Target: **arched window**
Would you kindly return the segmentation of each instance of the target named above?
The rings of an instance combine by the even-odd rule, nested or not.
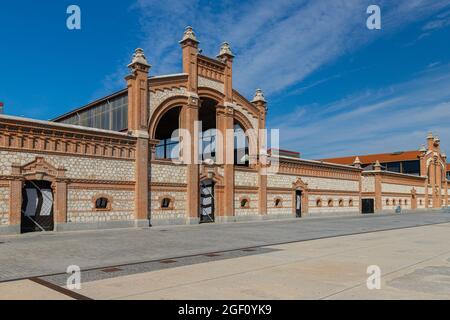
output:
[[[405,199],[404,201],[404,205],[408,205],[408,200]]]
[[[344,200],[343,199],[339,199],[339,207],[344,207]]]
[[[386,199],[386,206],[389,206],[390,202],[390,200],[388,199]]]
[[[322,206],[322,202],[321,199],[317,199],[316,201],[316,205],[317,207],[321,207]]]
[[[100,211],[106,211],[111,210],[111,201],[108,197],[104,196],[99,196],[94,198],[94,209]]]
[[[155,150],[155,155],[156,159],[179,159],[179,137],[176,133],[179,128],[179,122],[181,107],[176,107],[167,111],[161,118],[157,126],[156,131],[155,138],[160,141]]]
[[[334,200],[330,199],[328,201],[328,207],[333,207],[333,201]]]
[[[276,198],[274,202],[275,207],[279,208],[282,207],[282,199],[280,198]]]
[[[393,198],[392,203],[395,207],[396,203],[396,200],[394,199]]]
[[[234,123],[234,159],[235,165],[242,166],[249,166],[249,141],[247,136],[246,136],[244,128],[236,120]]]
[[[402,205],[402,201],[403,200],[399,199],[399,205]]]
[[[161,209],[173,209],[173,202],[174,202],[172,198],[168,197],[163,197],[161,201]]]
[[[213,100],[208,98],[201,99],[201,105],[199,109],[199,121],[201,121],[201,134],[199,144],[199,150],[201,154],[203,160],[216,160],[216,143],[217,131],[216,112],[217,102]]]
[[[353,207],[353,201],[351,198],[349,201],[349,207]]]
[[[420,206],[421,205],[423,205],[423,200],[421,198],[419,201]]]
[[[241,198],[240,201],[240,207],[243,208],[249,208],[250,206],[250,200],[247,198]]]

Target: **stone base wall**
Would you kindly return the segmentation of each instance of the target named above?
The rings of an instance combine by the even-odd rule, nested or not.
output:
[[[91,223],[117,221],[125,221],[134,219],[134,191],[130,190],[93,189],[71,189],[69,186],[68,195],[68,204],[67,223]],[[111,210],[95,210],[95,199],[99,197],[105,197],[109,199],[111,207]]]
[[[351,215],[360,213],[359,204],[359,196],[352,196],[344,195],[346,196],[329,195],[323,194],[325,195],[310,195],[309,200],[309,216],[334,215],[344,215],[348,214]],[[317,202],[320,198],[320,207]],[[330,199],[332,202],[331,207],[329,204]]]
[[[292,194],[290,193],[280,193],[268,192],[267,197],[267,211],[268,215],[293,215],[293,208],[294,204],[292,202]],[[282,204],[278,204],[278,208],[276,205],[275,199],[280,199]]]
[[[0,225],[8,225],[9,223],[9,196],[10,194],[9,187],[0,187]]]
[[[150,215],[151,221],[158,220],[181,220],[185,219],[187,215],[186,206],[186,190],[175,191],[173,190],[171,191],[157,190],[161,188],[156,187],[155,190],[151,190],[149,197]],[[161,208],[161,203],[164,198],[169,198],[172,202],[169,209]]]
[[[242,216],[259,215],[258,204],[258,194],[256,193],[240,192],[235,192],[235,215],[238,216]],[[245,208],[241,207],[241,200],[245,198],[249,201],[248,205],[249,206]]]

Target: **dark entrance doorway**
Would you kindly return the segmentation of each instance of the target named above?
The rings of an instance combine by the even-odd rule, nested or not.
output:
[[[296,190],[295,199],[296,216],[297,218],[301,218],[302,216],[302,202],[301,204],[302,196],[302,191],[300,190]]]
[[[22,193],[23,200],[21,214],[21,233],[47,231],[53,231],[54,227],[53,198],[53,192],[51,186],[51,182],[45,181],[27,181],[24,186]]]
[[[200,223],[210,223],[214,222],[215,201],[214,200],[214,184],[213,180],[209,179],[207,180],[201,181],[200,186],[200,214],[199,212],[200,218]]]
[[[372,214],[375,212],[374,209],[374,199],[362,199],[362,213],[365,214]]]

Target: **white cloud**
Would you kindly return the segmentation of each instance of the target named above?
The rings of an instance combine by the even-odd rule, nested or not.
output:
[[[317,158],[339,156],[357,153],[397,151],[399,149],[416,149],[425,139],[426,131],[433,130],[442,135],[448,133],[448,125],[450,118],[450,65],[445,65],[422,74],[417,78],[410,81],[373,92],[367,92],[340,100],[321,107],[321,111],[314,112],[310,106],[298,106],[304,112],[300,120],[296,115],[296,110],[292,113],[271,121],[270,127],[279,128],[282,144],[286,148],[303,151],[309,157]],[[443,145],[445,149],[450,150],[450,139],[443,139]]]
[[[369,31],[366,27],[366,10],[371,1],[367,0],[338,0],[332,1],[316,0],[312,1],[302,0],[224,1],[138,0],[135,6],[141,15],[141,26],[143,33],[142,45],[154,66],[153,71],[157,73],[176,72],[180,70],[181,55],[178,42],[186,25],[193,25],[205,54],[213,56],[217,54],[221,41],[230,41],[236,56],[234,74],[235,86],[247,95],[253,94],[255,87],[262,87],[268,96],[296,84],[324,65],[345,54],[355,50],[383,34],[393,32],[407,23],[435,13],[449,5],[448,0],[400,0],[395,2],[384,0],[377,1],[382,9],[382,31]]]

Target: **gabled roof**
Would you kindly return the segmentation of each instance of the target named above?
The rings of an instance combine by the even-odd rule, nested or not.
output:
[[[402,161],[417,160],[419,159],[421,152],[417,150],[413,151],[406,151],[390,153],[375,154],[365,155],[357,155],[345,157],[335,158],[321,159],[322,161],[334,163],[338,164],[349,165],[353,164],[357,156],[363,165],[376,163],[377,159],[380,163],[385,163]]]

